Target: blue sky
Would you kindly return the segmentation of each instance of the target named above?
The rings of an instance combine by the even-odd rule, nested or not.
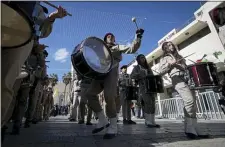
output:
[[[51,62],[48,65],[48,74],[53,73],[58,74],[60,81],[63,74],[70,71],[71,67],[70,55],[76,45],[89,36],[95,36],[101,38],[108,32],[112,32],[116,37],[116,41],[122,44],[126,44],[132,41],[136,28],[135,24],[131,20],[135,15],[139,27],[143,28],[145,31],[141,47],[138,52],[139,53],[147,54],[153,50],[156,46],[158,41],[165,35],[173,29],[181,27],[189,19],[194,16],[193,14],[200,6],[200,2],[50,2],[53,4],[62,6],[73,15],[72,17],[68,16],[60,20],[56,20],[53,27],[53,31],[48,38],[42,39],[39,41],[49,46],[48,51],[50,56],[46,59]],[[130,63],[134,59],[135,55],[124,55],[121,65]],[[48,8],[50,13],[56,9],[44,4],[42,4]]]

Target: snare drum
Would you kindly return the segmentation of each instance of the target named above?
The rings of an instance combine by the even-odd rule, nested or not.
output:
[[[34,25],[32,18],[33,12],[33,11],[37,2],[33,1],[21,2],[23,1],[2,1],[1,4],[2,4],[1,9],[2,7],[2,21],[1,25],[2,35],[1,40],[3,49],[15,48],[20,47],[30,42],[32,39],[34,32],[33,24]]]
[[[164,93],[164,85],[163,81],[162,76],[158,75],[149,75],[144,79],[145,83],[145,93]]]
[[[126,89],[126,100],[137,100],[138,98],[138,87],[132,86],[127,86]]]
[[[105,42],[100,39],[96,37],[90,37],[82,41],[82,43],[75,47],[75,48],[71,56],[71,58],[72,64],[77,73],[86,78],[93,79],[103,79],[112,68],[113,62],[113,58],[110,50],[105,43]]]
[[[198,63],[191,65],[188,66],[187,69],[188,72],[190,77],[190,88],[193,89],[198,89],[213,88],[218,86],[219,84],[217,73],[217,69],[215,64],[211,62],[200,62],[202,63]]]

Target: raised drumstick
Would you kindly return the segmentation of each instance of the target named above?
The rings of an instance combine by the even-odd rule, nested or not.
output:
[[[51,3],[47,1],[41,1],[43,2],[54,8],[58,9],[58,7]],[[68,17],[69,16],[71,16],[73,15],[67,12]]]

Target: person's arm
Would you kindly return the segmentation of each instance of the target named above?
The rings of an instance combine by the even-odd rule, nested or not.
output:
[[[171,63],[175,62],[174,61],[174,59],[170,56],[167,56],[163,57],[160,61],[159,72],[161,76],[162,74],[162,76],[168,73],[171,69]]]
[[[48,37],[51,33],[53,28],[53,24],[55,20],[53,17],[47,17],[44,21],[40,27],[40,30],[42,34],[40,38],[44,38]]]
[[[142,78],[143,78],[141,74],[140,75],[140,70],[139,66],[135,66],[132,71],[130,75],[131,80],[132,79],[136,79],[138,80]]]
[[[56,20],[54,19],[62,18],[68,15],[67,14],[67,13],[65,9],[60,6],[59,6],[57,10],[56,11],[51,13],[44,21],[40,27],[40,29],[42,33],[41,37],[39,38],[45,38],[49,36],[52,31],[54,21]],[[42,13],[44,13],[43,10]]]
[[[115,50],[115,48],[117,49],[121,52],[127,54],[132,54],[134,53],[140,48],[142,35],[143,35],[144,31],[143,29],[139,29],[136,31],[136,35],[135,38],[131,44],[132,45],[118,45],[114,47]]]

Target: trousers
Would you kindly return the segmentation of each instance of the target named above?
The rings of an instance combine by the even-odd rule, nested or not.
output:
[[[33,40],[27,44],[21,47],[17,48],[10,49],[6,49],[2,50],[2,61],[4,61],[4,64],[2,64],[1,71],[1,94],[2,92],[1,99],[1,126],[5,126],[4,125],[7,121],[8,120],[4,118],[8,116],[6,116],[11,103],[13,99],[13,86],[16,80],[16,77],[20,74],[22,66],[29,55],[32,49],[34,40],[33,42]]]

